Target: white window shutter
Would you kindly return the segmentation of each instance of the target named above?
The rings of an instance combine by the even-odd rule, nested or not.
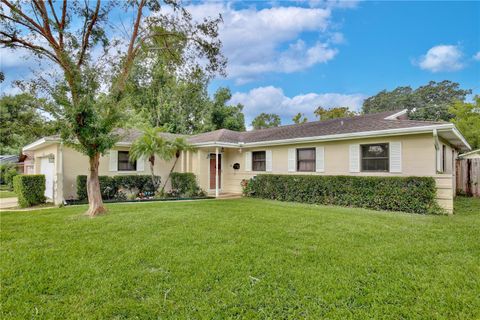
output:
[[[245,152],[245,171],[252,171],[252,152]]]
[[[321,147],[316,147],[316,172],[323,172],[325,171],[324,162],[324,148],[323,146]]]
[[[137,172],[141,172],[145,171],[145,158],[142,156],[140,157],[136,160],[136,170]]]
[[[390,172],[395,173],[401,173],[402,171],[402,149],[401,142],[391,142],[389,147],[390,159]]]
[[[437,172],[441,172],[443,171],[442,164],[443,158],[442,160],[443,155],[442,152],[441,143],[436,151],[436,170]]]
[[[353,144],[349,146],[349,171],[352,172],[360,172],[360,145],[358,144]]]
[[[291,172],[295,172],[296,170],[296,149],[294,148],[289,148],[288,151],[288,171]]]
[[[272,170],[272,151],[270,150],[266,150],[266,170],[267,172],[271,172]]]
[[[118,171],[118,151],[116,150],[110,150],[109,153],[109,171]]]

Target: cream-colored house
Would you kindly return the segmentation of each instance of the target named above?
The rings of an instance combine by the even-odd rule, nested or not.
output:
[[[346,175],[373,176],[430,176],[436,179],[438,191],[437,196],[439,204],[452,212],[455,191],[454,162],[459,152],[469,151],[470,147],[459,131],[450,123],[405,120],[406,111],[366,115],[350,118],[338,119],[243,132],[237,132],[223,129],[187,137],[189,143],[196,147],[196,152],[183,152],[174,169],[178,172],[191,172],[195,174],[201,188],[216,196],[227,193],[241,193],[241,181],[262,173],[273,174]],[[88,160],[85,156],[70,148],[63,145],[58,137],[46,137],[24,147],[24,151],[33,155],[32,172],[46,174],[46,196],[56,203],[76,198],[76,176],[88,174]],[[132,131],[125,131],[122,140],[100,160],[100,175],[149,174],[149,167],[145,160],[141,159],[132,164],[128,162],[128,150],[132,143],[141,133]],[[167,162],[156,160],[155,171],[164,181],[174,161]],[[175,135],[167,134],[167,138]]]

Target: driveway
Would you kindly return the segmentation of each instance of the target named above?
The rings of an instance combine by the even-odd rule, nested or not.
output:
[[[17,197],[13,197],[11,198],[4,198],[0,199],[0,209],[3,209],[14,208],[18,206],[18,202]]]

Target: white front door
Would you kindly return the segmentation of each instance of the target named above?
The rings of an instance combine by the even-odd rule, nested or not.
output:
[[[46,186],[45,191],[45,196],[49,199],[53,200],[54,182],[54,163],[50,162],[49,158],[41,158],[40,171],[41,174],[45,175]]]

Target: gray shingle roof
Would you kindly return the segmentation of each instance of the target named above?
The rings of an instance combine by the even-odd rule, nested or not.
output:
[[[265,129],[255,130],[244,132],[239,132],[223,129],[192,136],[187,140],[191,143],[216,142],[236,143],[241,142],[245,143],[273,141],[278,140],[324,136],[338,134],[344,134],[382,130],[408,128],[435,125],[444,123],[440,122],[423,121],[405,120],[386,120],[385,118],[399,111],[390,111],[381,113],[364,115],[347,118],[343,118],[321,121],[316,121],[300,124],[288,125]]]

